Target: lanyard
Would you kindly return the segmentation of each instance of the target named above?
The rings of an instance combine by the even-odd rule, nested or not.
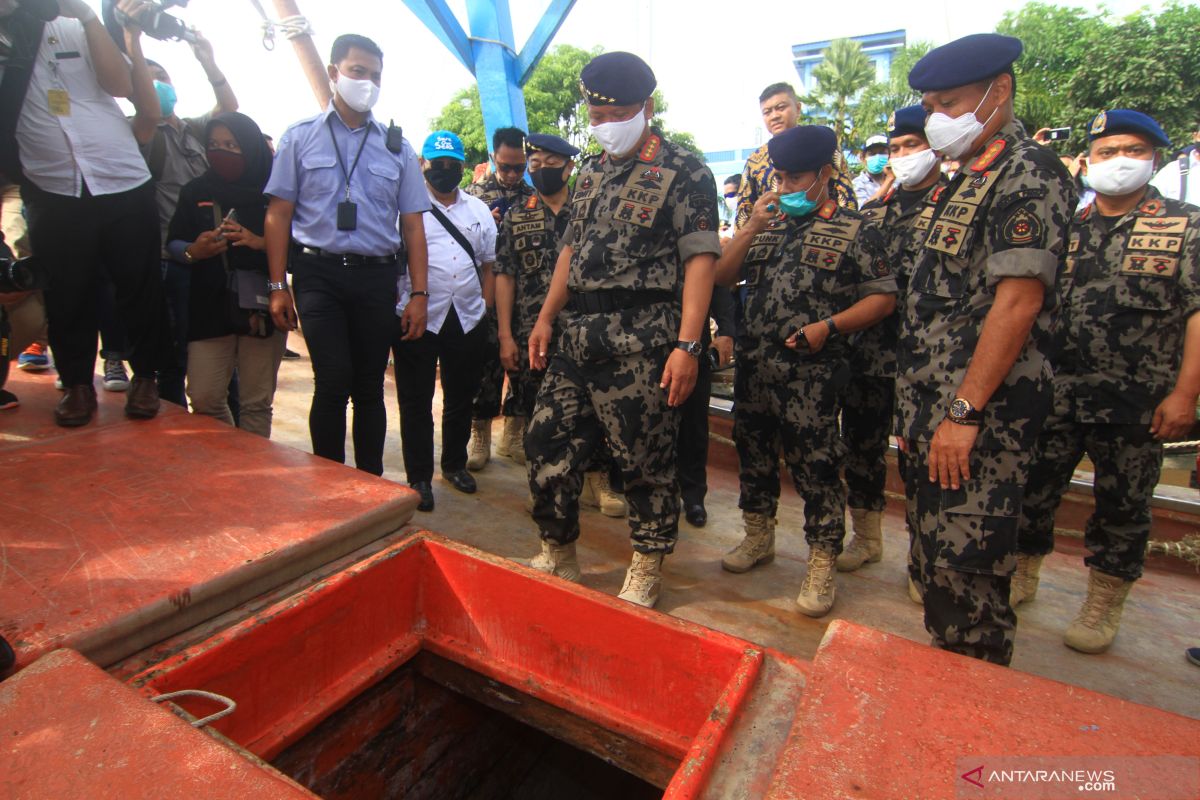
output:
[[[351,178],[355,171],[364,149],[372,127],[368,120],[367,127],[352,165],[348,171],[334,135],[333,129],[332,114],[327,119],[329,126],[329,132],[339,166],[345,178],[345,192],[346,200],[350,201],[350,184]]]

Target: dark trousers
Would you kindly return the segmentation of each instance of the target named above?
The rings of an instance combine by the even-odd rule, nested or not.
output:
[[[116,310],[125,327],[131,365],[135,374],[148,377],[171,365],[169,333],[159,261],[161,244],[153,184],[149,182],[132,190],[116,194],[93,196],[86,189],[80,198],[47,193],[29,184],[21,190],[30,229],[31,246],[50,272],[50,287],[45,294],[49,327],[49,341],[62,382],[67,387],[92,384],[96,358],[98,325],[96,296],[100,275],[105,273],[115,289]]]
[[[706,473],[709,438],[709,404],[712,381],[712,368],[707,348],[699,359],[696,386],[681,408],[678,439],[676,451],[677,461],[677,477],[684,506],[703,504],[707,493],[707,480]],[[709,338],[705,335],[705,345]]]
[[[885,490],[887,468],[886,457],[895,397],[895,379],[858,373],[852,376],[844,391],[841,419],[841,434],[847,450],[844,472],[848,493],[847,503],[850,508],[883,511],[886,505]]]
[[[484,329],[485,336],[481,346],[483,350],[480,371],[480,379],[473,402],[472,418],[480,420],[491,420],[501,413],[501,397],[505,376],[505,371],[499,357],[498,322],[493,308],[485,317],[479,327]]]
[[[356,468],[372,474],[382,475],[386,417],[382,388],[389,348],[397,322],[395,310],[397,269],[395,264],[354,267],[299,253],[293,261],[293,284],[296,306],[302,323],[314,373],[314,391],[309,418],[310,434],[315,455],[345,463],[346,407],[349,400],[353,401],[352,435]]]
[[[128,357],[126,339],[124,328],[117,317],[116,308],[115,289],[107,277],[101,276],[96,293],[97,317],[100,340],[100,354],[103,359],[125,361]]]
[[[419,340],[402,343],[397,320],[393,350],[394,364],[400,412],[402,448],[408,482],[429,482],[433,475],[433,426],[432,407],[435,383],[439,365],[443,396],[441,468],[444,474],[466,469],[468,443],[472,418],[472,406],[479,384],[483,363],[483,352],[487,339],[487,322],[483,320],[469,332],[464,332],[457,314],[452,306],[438,333],[426,332]]]
[[[191,266],[167,260],[162,261],[164,287],[171,326],[175,365],[171,368],[160,372],[158,376],[158,388],[162,399],[187,407],[185,380],[187,365],[190,287],[191,279]]]

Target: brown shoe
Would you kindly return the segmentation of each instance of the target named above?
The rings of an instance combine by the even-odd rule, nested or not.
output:
[[[77,427],[85,425],[90,422],[97,409],[97,398],[94,386],[89,383],[67,387],[54,412],[55,420],[58,425],[64,427]]]
[[[155,379],[153,378],[134,375],[128,390],[125,410],[126,416],[131,418],[148,419],[155,417],[159,411],[160,403],[159,395]]]

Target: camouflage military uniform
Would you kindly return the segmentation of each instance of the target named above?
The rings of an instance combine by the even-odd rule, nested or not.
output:
[[[765,193],[774,189],[774,169],[771,163],[768,151],[768,145],[764,143],[748,157],[743,172],[741,185],[738,193],[734,225],[735,229],[741,228],[752,213],[755,202]],[[844,160],[840,153],[835,153],[831,181],[831,194],[840,206],[857,210],[857,202],[852,182],[847,172]]]
[[[1151,521],[1149,502],[1161,471],[1163,447],[1148,431],[1154,410],[1176,384],[1188,316],[1200,310],[1200,208],[1165,198],[1151,186],[1140,206],[1118,220],[1104,219],[1091,204],[1077,213],[1071,225],[1067,262],[1060,288],[1062,311],[1055,343],[1054,408],[1038,440],[1021,519],[1019,550],[1037,556],[1053,551],[1054,514],[1085,451],[1095,464],[1095,511],[1085,527],[1086,565],[1129,581],[1140,579]]]
[[[1066,254],[1067,229],[1074,200],[1070,180],[1054,153],[1032,141],[1018,122],[1008,123],[978,158],[966,165],[942,192],[910,279],[901,322],[897,384],[898,433],[910,440],[912,457],[906,481],[919,541],[926,627],[938,647],[1002,664],[1011,660],[1016,618],[1009,604],[1010,577],[1015,566],[1018,519],[1028,475],[1029,455],[1051,406],[1050,345],[1056,275]],[[1046,286],[1046,300],[1014,365],[985,408],[969,463],[971,478],[954,491],[928,481],[929,441],[944,418],[971,361],[1000,279],[1037,278]]]
[[[842,414],[842,436],[847,448],[845,468],[849,507],[877,511],[885,509],[886,454],[894,409],[895,393],[896,349],[899,327],[899,313],[893,313],[876,325],[858,334],[854,342],[851,379],[844,392]],[[921,232],[927,230],[943,180],[926,190],[915,193],[894,189],[881,199],[867,204],[861,212],[866,221],[879,225],[887,241],[887,262],[895,273],[899,293],[903,295],[912,263],[919,248]]]
[[[511,321],[520,369],[508,373],[510,390],[505,402],[505,415],[529,418],[544,371],[530,371],[528,363],[528,340],[546,297],[563,238],[567,232],[571,212],[569,200],[557,215],[536,195],[531,195],[522,205],[512,208],[501,223],[497,241],[496,273],[511,276],[514,282],[514,305]]]
[[[679,500],[675,485],[674,453],[679,413],[667,406],[667,392],[659,385],[665,363],[677,340],[680,310],[674,294],[683,280],[685,263],[693,256],[720,251],[717,233],[716,188],[710,171],[695,157],[653,134],[637,155],[619,163],[604,155],[584,160],[576,182],[566,243],[574,249],[568,278],[569,300],[562,314],[558,351],[550,360],[529,425],[526,447],[535,518],[543,538],[563,545],[579,536],[578,502],[585,465],[606,436],[623,477],[634,549],[644,554],[672,552],[677,535]],[[612,310],[589,312],[596,304],[610,304]]]
[[[817,324],[872,294],[895,294],[897,285],[888,265],[883,231],[866,223],[858,213],[830,202],[808,217],[781,219],[753,239],[742,268],[747,290],[743,331],[738,340],[738,367],[735,378],[734,437],[740,461],[740,509],[774,517],[780,493],[779,456],[781,448],[796,489],[804,500],[806,541],[836,555],[842,550],[846,488],[841,476],[845,450],[837,432],[840,395],[850,373],[850,343],[842,336],[831,337],[817,354],[788,349],[783,342],[801,326]]]
[[[504,371],[499,359],[499,344],[497,322],[494,309],[487,312],[487,349],[483,366],[481,383],[474,402],[472,419],[489,420],[499,415],[501,408],[501,395],[504,379]],[[489,207],[502,197],[507,198],[511,208],[526,202],[534,193],[532,187],[522,180],[510,189],[503,186],[494,174],[488,176],[483,182],[470,184],[464,191],[481,200]]]

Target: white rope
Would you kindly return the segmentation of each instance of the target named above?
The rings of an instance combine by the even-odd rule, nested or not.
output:
[[[280,20],[274,21],[269,18],[259,0],[249,0],[263,19],[260,26],[263,33],[262,44],[267,51],[274,51],[276,30],[280,31],[286,39],[291,40],[304,35],[311,35],[315,32],[307,18],[301,15],[288,16]]]
[[[214,693],[201,690],[181,690],[179,691],[171,692],[149,698],[151,702],[160,702],[180,697],[189,696],[202,697],[218,703],[224,704],[226,708],[213,714],[191,722],[192,727],[199,728],[233,713],[237,707],[236,702],[230,698]]]

